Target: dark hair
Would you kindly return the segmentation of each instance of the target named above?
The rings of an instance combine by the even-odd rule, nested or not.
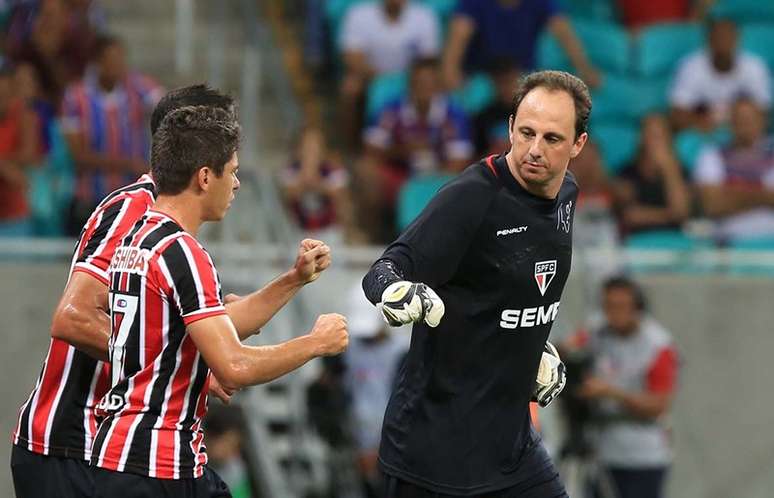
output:
[[[621,275],[611,277],[604,281],[602,288],[605,294],[610,291],[616,289],[620,289],[627,290],[632,297],[635,304],[636,309],[640,311],[645,311],[647,308],[647,300],[640,286],[633,280],[628,277]]]
[[[440,65],[439,59],[432,57],[421,57],[414,60],[411,65],[409,73],[410,79],[414,79],[413,78],[417,72],[423,69],[430,69],[437,70]]]
[[[115,46],[123,46],[122,41],[117,37],[111,34],[104,33],[97,36],[94,42],[93,47],[92,55],[94,60],[98,60],[108,48]]]
[[[207,106],[215,108],[219,108],[234,114],[236,120],[236,111],[233,97],[210,87],[202,83],[178,88],[170,91],[158,102],[151,116],[150,122],[151,134],[155,133],[165,116],[175,109],[187,106]]]
[[[536,88],[541,87],[553,91],[563,91],[567,93],[573,98],[576,116],[575,123],[575,136],[576,140],[582,133],[587,133],[589,117],[592,105],[592,101],[588,87],[581,79],[566,72],[560,71],[548,70],[527,74],[520,79],[519,84],[513,99],[513,107],[512,114],[514,118],[522,101],[529,92]]]
[[[213,170],[218,178],[222,175],[226,164],[238,149],[240,136],[240,127],[233,114],[222,109],[203,106],[185,106],[170,112],[162,121],[154,137],[151,152],[151,169],[158,195],[177,195],[187,188],[193,175],[206,166]]]

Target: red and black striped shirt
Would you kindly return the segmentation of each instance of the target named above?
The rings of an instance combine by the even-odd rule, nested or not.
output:
[[[149,210],[126,237],[115,253],[109,269],[112,330],[110,344],[111,370],[111,388],[98,407],[98,414],[105,417],[95,438],[91,463],[101,468],[165,479],[200,478],[207,458],[203,448],[202,418],[206,412],[210,371],[185,328],[197,320],[226,313],[222,302],[220,281],[212,261],[203,247],[175,221],[167,215]]]
[[[13,444],[40,454],[90,460],[92,441],[98,427],[93,410],[109,387],[108,365],[94,359],[61,340],[52,338],[45,362],[33,390],[20,410],[12,437]],[[108,285],[108,267],[117,246],[155,200],[154,184],[148,175],[143,175],[136,182],[111,193],[96,208],[83,228],[74,252],[70,272],[83,271]]]

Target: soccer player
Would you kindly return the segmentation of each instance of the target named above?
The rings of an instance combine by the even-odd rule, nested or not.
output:
[[[550,330],[558,312],[561,294],[570,270],[572,226],[578,187],[567,167],[569,160],[579,154],[587,140],[587,126],[591,105],[588,87],[579,79],[564,72],[544,71],[524,76],[515,94],[508,124],[511,147],[507,154],[487,158],[471,166],[442,188],[421,214],[372,266],[362,283],[368,300],[378,305],[390,325],[414,322],[410,350],[385,414],[379,457],[388,498],[455,496],[520,497],[565,497],[566,491],[529,418],[529,400],[546,395],[535,380]],[[547,369],[557,370],[558,361]]]
[[[240,184],[237,178],[239,126],[231,113],[203,106],[189,106],[174,111],[164,118],[154,137],[150,164],[159,197],[116,249],[109,270],[112,327],[110,340],[111,388],[97,407],[100,414],[105,416],[95,436],[92,459],[96,496],[114,498],[142,496],[208,497],[206,483],[202,476],[207,457],[202,448],[201,421],[206,412],[206,395],[210,369],[228,390],[270,381],[295,369],[316,357],[341,353],[347,346],[346,320],[341,315],[321,315],[310,333],[275,346],[253,347],[241,345],[239,339],[255,330],[260,323],[250,306],[240,306],[248,298],[237,301],[227,315],[222,300],[218,274],[208,254],[195,238],[202,223],[223,219]],[[328,249],[323,244],[310,250],[312,262]]]
[[[17,498],[91,497],[92,478],[88,468],[93,437],[98,424],[92,411],[109,386],[107,364],[97,360],[107,360],[109,334],[107,269],[116,246],[155,199],[155,186],[150,175],[144,175],[135,182],[108,195],[92,213],[81,234],[75,250],[67,284],[52,320],[50,347],[40,375],[32,392],[21,408],[12,437],[13,446],[11,466]],[[304,273],[307,279],[317,278],[314,269],[304,256],[293,269],[267,286],[259,299],[251,299],[252,305],[266,322],[301,287]],[[187,105],[209,105],[233,112],[233,98],[203,85],[194,85],[174,90],[161,99],[151,116],[151,129],[154,133],[162,118],[172,110]],[[227,402],[229,394],[216,385],[212,391]],[[326,262],[321,258],[313,263],[322,270]],[[318,246],[319,242],[305,241],[301,247]]]

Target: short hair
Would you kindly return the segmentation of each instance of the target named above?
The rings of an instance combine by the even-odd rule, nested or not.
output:
[[[210,167],[218,177],[222,175],[226,164],[238,149],[240,137],[240,127],[233,114],[222,109],[203,106],[185,106],[170,112],[162,121],[154,137],[151,153],[151,169],[158,195],[176,195],[184,191],[190,183],[192,177],[203,167]]]
[[[622,289],[629,292],[632,299],[637,310],[642,311],[647,311],[647,300],[643,290],[634,280],[624,275],[615,275],[605,280],[602,286],[603,294],[606,294],[611,291],[617,289]]]
[[[588,123],[592,105],[592,101],[588,87],[580,78],[563,71],[548,70],[530,73],[522,77],[513,98],[513,107],[512,114],[514,118],[522,101],[529,92],[536,88],[545,88],[551,91],[563,91],[567,93],[573,98],[576,116],[575,123],[575,138],[588,131]]]
[[[98,60],[108,48],[115,46],[123,46],[121,39],[114,35],[106,33],[104,33],[97,36],[94,42],[92,55],[94,60]]]
[[[207,106],[215,108],[219,108],[234,114],[236,120],[236,111],[233,97],[223,93],[202,83],[179,88],[172,90],[162,97],[156,106],[151,116],[150,122],[151,134],[155,134],[164,117],[172,111],[179,108],[187,106]]]
[[[411,80],[417,72],[423,69],[429,69],[438,70],[440,66],[440,63],[438,59],[433,57],[420,57],[413,61],[410,67],[409,74]]]

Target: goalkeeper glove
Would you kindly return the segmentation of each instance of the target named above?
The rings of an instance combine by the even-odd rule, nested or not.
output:
[[[398,281],[388,286],[383,292],[381,302],[377,305],[381,311],[385,320],[389,325],[394,327],[422,320],[431,327],[437,327],[445,311],[444,303],[432,289],[423,283],[414,283],[407,281]]]
[[[541,407],[546,407],[559,395],[565,386],[566,378],[565,366],[562,362],[556,349],[550,342],[546,342],[539,366],[533,398]]]

